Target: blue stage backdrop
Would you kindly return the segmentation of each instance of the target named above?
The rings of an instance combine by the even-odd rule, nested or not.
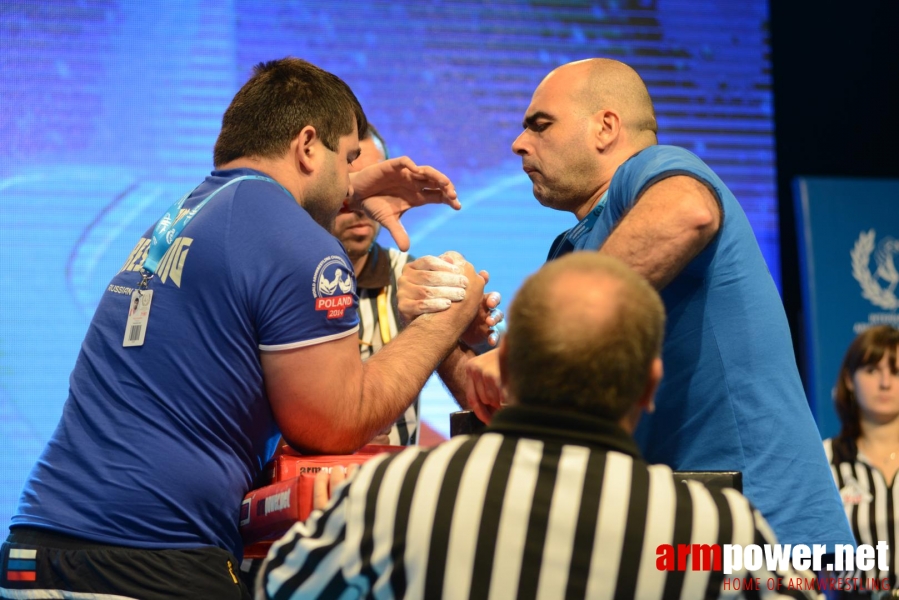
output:
[[[887,324],[899,328],[899,276],[894,261],[899,251],[899,180],[882,180],[810,177],[795,180],[795,191],[803,296],[803,306],[807,343],[804,349],[809,399],[822,434],[828,438],[839,432],[840,424],[832,400],[832,393],[845,351],[855,336],[871,325]]]
[[[256,62],[292,55],[304,58],[344,78],[357,93],[373,123],[382,131],[394,153],[436,166],[454,179],[465,207],[459,214],[439,206],[405,216],[417,256],[456,249],[491,275],[491,286],[509,300],[522,279],[540,265],[555,234],[573,224],[573,216],[542,209],[532,197],[530,183],[510,149],[534,88],[551,68],[572,60],[604,55],[628,62],[643,75],[656,102],[661,143],[685,146],[709,162],[736,194],[748,214],[775,280],[779,280],[767,1],[651,0],[572,2],[386,1],[339,3],[294,1],[200,0],[181,2],[93,0],[48,2],[3,1],[0,10],[0,308],[0,531],[7,525],[25,477],[54,428],[67,394],[68,376],[99,295],[146,227],[211,169],[211,152],[223,111]],[[422,410],[431,425],[445,433],[452,404],[437,384],[428,384]]]

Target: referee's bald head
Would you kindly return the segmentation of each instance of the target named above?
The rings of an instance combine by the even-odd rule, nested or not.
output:
[[[508,331],[501,354],[503,381],[512,403],[573,411],[618,421],[625,417],[638,404],[650,404],[661,375],[660,357],[665,323],[664,307],[658,293],[647,281],[619,260],[596,252],[576,252],[546,264],[523,284],[511,305]]]

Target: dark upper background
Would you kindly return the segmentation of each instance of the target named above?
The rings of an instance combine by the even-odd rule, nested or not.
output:
[[[798,175],[818,175],[864,177],[899,177],[899,150],[896,145],[899,138],[899,3],[892,0],[846,2],[833,0],[795,2],[788,0],[769,0],[772,57],[775,139],[783,301],[790,321],[797,353],[801,352],[803,328],[799,271],[792,189],[792,180]]]

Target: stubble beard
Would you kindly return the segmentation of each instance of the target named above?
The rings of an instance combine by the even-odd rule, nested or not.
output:
[[[338,213],[339,207],[336,210],[332,202],[324,201],[320,198],[307,198],[303,206],[312,219],[323,228],[330,232],[333,227],[334,221]]]
[[[342,235],[340,236],[336,236],[343,246],[351,260],[355,261],[368,253],[373,242],[374,241],[367,236],[363,238],[352,236]]]
[[[583,190],[574,188],[569,186],[560,187],[558,186],[551,188],[545,184],[540,184],[534,183],[533,188],[533,195],[542,206],[555,210],[571,212],[584,201],[585,193]]]
[[[590,198],[594,191],[591,185],[596,177],[596,166],[591,162],[575,156],[571,156],[566,167],[566,177],[550,181],[541,171],[539,181],[533,181],[533,194],[541,205],[556,210],[570,212],[575,212]]]
[[[322,174],[318,180],[307,192],[304,199],[303,207],[314,221],[328,231],[332,231],[334,222],[345,199],[347,190],[343,190],[343,195],[338,198],[340,194],[337,182],[337,175],[333,170]]]

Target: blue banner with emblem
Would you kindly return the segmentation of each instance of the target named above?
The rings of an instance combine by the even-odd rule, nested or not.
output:
[[[899,273],[895,262],[899,254],[899,180],[802,177],[793,181],[803,294],[807,388],[810,403],[822,435],[829,438],[840,430],[840,423],[833,406],[832,391],[847,347],[856,335],[871,325],[888,324],[899,327]]]

